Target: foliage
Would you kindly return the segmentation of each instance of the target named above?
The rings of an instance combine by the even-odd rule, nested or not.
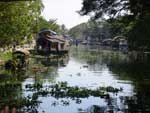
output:
[[[150,22],[148,21],[150,17],[149,12],[150,14],[150,1],[146,0],[83,0],[83,6],[79,13],[82,15],[86,15],[91,14],[94,19],[98,19],[98,18],[106,16],[112,17],[107,20],[110,23],[111,27],[111,36],[122,35],[124,35],[128,37],[129,49],[133,50],[148,51],[150,50],[149,43],[150,43],[149,36]],[[113,16],[113,20],[112,18]]]
[[[76,26],[71,29],[70,29],[69,33],[70,33],[72,37],[74,37],[82,39],[88,39],[86,38],[91,37],[93,39],[102,40],[100,39],[110,38],[111,34],[110,28],[111,28],[110,24],[105,20],[101,20],[97,21],[93,20],[89,20],[87,23],[83,23]]]
[[[65,36],[66,35],[68,35],[68,30],[64,24],[63,23],[60,27],[60,33]]]
[[[48,22],[45,18],[44,19],[41,15],[38,20],[38,25],[37,23],[38,31],[39,31],[44,28],[54,30],[52,31],[60,32],[60,27],[56,22],[56,20],[50,19]]]
[[[128,15],[129,13],[133,15],[135,17],[139,15],[141,16],[149,13],[150,9],[149,4],[150,6],[150,1],[146,0],[83,0],[83,6],[81,10],[80,9],[80,14],[83,15],[91,14],[94,15],[95,18],[97,18],[101,17],[105,15],[112,17],[115,17],[119,15],[123,15],[127,14]]]
[[[106,96],[108,92],[117,93],[120,91],[122,91],[122,88],[114,88],[110,86],[106,87],[100,87],[94,90],[89,89],[85,88],[77,87],[79,86],[73,86],[75,87],[68,86],[67,82],[59,82],[59,83],[49,86],[45,86],[47,87],[42,86],[42,84],[39,84],[39,83],[31,85],[31,84],[26,85],[26,89],[29,91],[31,91],[38,90],[37,95],[40,95],[45,96],[49,94],[54,97],[57,98],[62,98],[69,97],[74,99],[77,98],[85,98],[91,96],[102,97]],[[44,89],[46,88],[47,90],[43,90],[43,87]]]
[[[128,36],[129,31],[133,28],[132,27],[133,20],[132,16],[120,16],[114,19],[113,18],[106,20],[110,27],[109,27],[110,29],[110,33],[112,38],[119,35],[126,36]]]
[[[129,28],[130,26],[128,37],[129,37],[128,40],[130,49],[134,50],[145,51],[150,51],[150,20],[149,22],[150,18],[150,15],[147,15],[140,18],[137,18],[136,21],[130,23]]]
[[[69,35],[70,33],[71,37],[76,38],[85,38],[85,37],[87,33],[87,24],[85,23],[81,23],[83,24],[80,24],[74,27],[69,30]]]
[[[41,0],[37,0],[33,1],[22,1],[10,2],[4,3],[6,2],[0,2],[0,25],[1,23],[0,30],[1,37],[0,40],[0,45],[3,46],[10,45],[14,40],[16,43],[20,43],[24,40],[27,39],[31,39],[32,37],[33,32],[33,28],[35,25],[36,20],[39,16],[43,7]]]
[[[12,58],[12,53],[10,52],[6,52],[4,53],[0,53],[0,57],[1,61],[6,61]]]

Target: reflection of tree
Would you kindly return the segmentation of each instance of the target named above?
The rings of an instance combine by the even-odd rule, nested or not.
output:
[[[21,84],[19,82],[16,82],[12,83],[1,83],[0,86],[0,93],[1,91],[0,96],[0,102],[1,100],[0,106],[1,108],[5,106],[9,106],[7,105],[11,106],[15,106],[15,103],[13,103],[18,101],[16,101],[19,97],[20,99],[21,91]]]
[[[1,76],[0,87],[0,112],[4,112],[9,113],[12,111],[12,113],[22,113],[26,112],[30,113],[30,112],[32,113],[36,111],[37,111],[37,106],[39,105],[39,101],[35,97],[34,95],[30,96],[24,96],[23,93],[24,91],[22,86],[22,82],[26,77],[26,72],[24,71],[19,71],[15,73],[7,71],[4,71],[3,74],[0,75]]]
[[[87,113],[104,113],[103,109],[101,107],[97,105],[93,105],[91,106],[87,109]],[[80,113],[80,112],[79,111],[79,113]]]
[[[148,73],[150,73],[150,72],[149,68],[150,64],[144,61],[144,59],[139,61],[136,61],[132,59],[124,60],[126,59],[121,59],[120,56],[116,56],[118,57],[112,57],[111,59],[107,59],[107,62],[106,62],[109,69],[114,73],[116,73],[115,75],[119,77],[121,78],[119,79],[126,79],[133,80],[135,85],[135,89],[136,95],[128,97],[122,97],[120,98],[125,108],[123,108],[123,112],[131,113],[135,113],[139,112],[144,113],[149,113],[150,111],[150,91],[148,90],[147,90],[150,86],[149,81],[149,77]]]
[[[128,60],[130,61],[121,60],[111,59],[107,65],[109,69],[113,72],[117,74],[119,74],[120,77],[124,76],[128,77],[132,79],[140,80],[148,77],[148,73],[150,73],[149,66],[149,64],[143,63],[135,62]]]
[[[2,83],[0,85],[0,107],[1,111],[2,111],[7,108],[11,110],[11,109],[13,110],[14,108],[14,111],[17,110],[17,112],[21,113],[22,112],[33,112],[37,109],[35,109],[39,102],[38,102],[34,96],[30,97],[24,97],[22,94],[22,87],[21,82],[17,81],[13,82],[14,81],[8,81],[10,82]]]
[[[127,97],[129,96],[125,97],[122,97],[122,103],[126,106],[128,107],[125,109],[127,113],[139,113],[137,112],[144,113],[149,113],[150,111],[150,91],[148,89],[150,85],[148,82],[148,84],[146,83],[147,84],[140,82],[138,82],[135,87],[136,91],[136,94],[133,96]]]
[[[56,56],[44,57],[38,56],[34,58],[31,59],[30,62],[31,60],[30,64],[29,73],[31,75],[35,75],[37,80],[37,81],[46,82],[42,80],[47,80],[49,82],[54,82],[55,80],[58,76],[58,69],[61,67],[65,67],[67,64],[69,60],[69,56],[67,55],[63,56]],[[35,72],[34,70],[35,67]]]
[[[118,110],[124,113],[139,113],[137,112],[144,113],[149,113],[150,111],[150,91],[148,90],[150,86],[149,81],[150,76],[149,75],[150,72],[149,67],[150,67],[149,58],[148,56],[144,57],[143,55],[136,55],[131,56],[123,54],[119,52],[103,50],[95,52],[87,50],[83,47],[84,48],[80,47],[82,48],[78,49],[78,54],[72,53],[73,55],[71,56],[75,57],[78,60],[87,63],[89,68],[92,70],[98,70],[102,69],[101,67],[107,66],[108,69],[114,73],[115,73],[114,76],[116,76],[123,80],[127,79],[133,81],[135,88],[135,93],[137,93],[133,96],[122,96],[118,98],[120,102],[119,105],[122,105],[122,108],[119,108]],[[113,101],[109,100],[109,103]],[[108,105],[107,105],[107,107],[112,107]],[[114,105],[114,103],[111,104]]]
[[[54,56],[51,58],[47,57],[41,58],[34,58],[34,60],[33,64],[39,64],[40,63],[44,65],[45,66],[52,66],[56,68],[58,68],[60,66],[64,66],[68,63],[69,57],[70,56],[67,55],[63,56]]]

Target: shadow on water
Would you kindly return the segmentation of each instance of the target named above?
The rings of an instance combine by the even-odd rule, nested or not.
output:
[[[72,47],[69,56],[51,58],[35,57],[30,58],[30,63],[26,72],[13,75],[8,72],[6,72],[0,76],[0,112],[13,111],[13,113],[43,113],[41,112],[50,113],[111,113],[150,113],[150,91],[148,90],[150,86],[150,72],[149,68],[150,64],[146,62],[148,61],[134,59],[131,55],[122,53],[118,51],[103,50],[99,48],[91,46],[79,46],[77,47]]]
[[[119,97],[120,101],[124,107],[121,111],[121,109],[117,109],[119,110],[113,113],[119,112],[128,113],[138,113],[136,112],[145,113],[149,113],[150,111],[150,91],[148,90],[150,86],[150,73],[149,66],[150,68],[149,58],[148,56],[144,57],[143,58],[144,55],[136,56],[136,58],[134,54],[130,55],[128,54],[124,54],[118,51],[101,50],[97,50],[97,52],[95,52],[95,49],[91,48],[89,50],[88,46],[87,48],[81,48],[85,50],[84,52],[76,54],[76,58],[79,60],[81,59],[85,61],[90,69],[91,70],[97,71],[102,70],[107,67],[113,74],[114,72],[113,76],[117,77],[118,80],[121,80],[120,84],[121,83],[125,83],[123,84],[129,83],[125,80],[132,81],[132,85],[134,86],[133,95],[131,96],[121,96]],[[78,52],[79,52],[77,49],[75,50]],[[75,55],[74,53],[73,56]],[[88,53],[87,51],[88,49]]]

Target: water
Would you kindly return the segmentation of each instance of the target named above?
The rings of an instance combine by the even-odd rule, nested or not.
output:
[[[150,85],[150,76],[149,65],[145,63],[139,63],[134,61],[126,54],[117,51],[103,50],[99,48],[83,46],[79,47],[72,47],[68,56],[64,56],[63,58],[55,58],[55,60],[46,59],[40,58],[30,58],[30,65],[27,72],[25,74],[27,77],[19,79],[13,77],[14,81],[21,83],[20,85],[13,87],[7,89],[7,85],[5,88],[1,88],[0,102],[0,106],[3,111],[8,105],[11,110],[14,106],[17,109],[18,113],[150,113],[150,92],[148,89]],[[105,87],[110,86],[117,88],[122,88],[123,90],[117,93],[109,93],[110,97],[109,99],[91,96],[85,98],[81,98],[75,99],[68,97],[62,97],[57,98],[49,94],[43,95],[36,95],[41,91],[37,87],[33,87],[33,90],[27,90],[27,85],[36,84],[42,84],[45,91],[48,86],[61,82],[67,82],[67,86],[74,87],[76,86],[93,90],[101,86]],[[42,66],[41,71],[35,71],[31,68],[34,66]],[[30,104],[23,106],[20,105],[21,102]]]

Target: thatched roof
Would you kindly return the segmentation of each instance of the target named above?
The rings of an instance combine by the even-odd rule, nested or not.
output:
[[[112,41],[119,41],[121,39],[126,39],[126,37],[124,36],[117,36],[113,38]]]
[[[21,53],[25,55],[28,56],[30,55],[30,52],[26,49],[19,49],[17,50],[12,54]]]
[[[40,34],[45,33],[49,33],[53,35],[56,35],[57,33],[49,29],[43,29],[38,33]]]
[[[112,41],[112,39],[104,39],[103,42],[107,42]]]

